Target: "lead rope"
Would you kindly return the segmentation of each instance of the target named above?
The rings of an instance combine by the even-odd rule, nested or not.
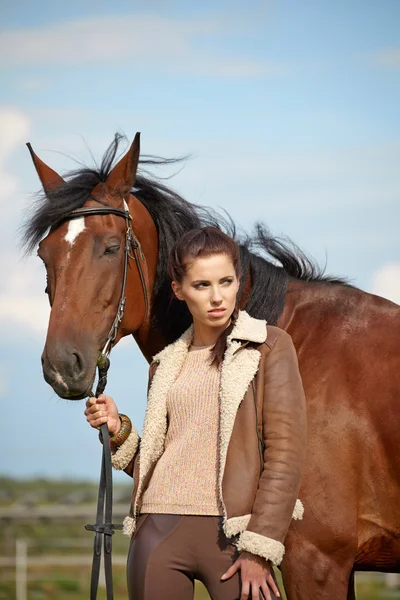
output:
[[[114,596],[113,591],[112,566],[112,536],[115,530],[122,530],[122,524],[112,524],[112,473],[111,454],[109,442],[109,432],[106,422],[100,428],[100,435],[103,446],[101,470],[98,494],[96,517],[96,521],[95,525],[86,525],[84,529],[95,532],[94,542],[90,594],[90,600],[96,600],[99,580],[102,548],[104,544],[104,567],[106,583],[106,594],[107,600],[113,600]],[[110,364],[108,356],[102,355],[102,361],[98,364],[99,378],[95,395],[97,397],[104,392],[107,382],[107,374]]]

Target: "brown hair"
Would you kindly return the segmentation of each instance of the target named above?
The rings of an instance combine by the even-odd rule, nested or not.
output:
[[[240,254],[239,245],[231,238],[216,227],[208,226],[203,228],[193,229],[188,231],[176,242],[171,250],[169,258],[168,271],[170,279],[181,283],[186,273],[188,265],[195,259],[199,257],[208,257],[217,254],[226,254],[232,261],[237,278],[240,280],[241,275]],[[231,317],[231,323],[220,335],[212,350],[212,364],[221,365],[226,347],[227,338],[234,326],[239,312],[238,304],[237,303]]]

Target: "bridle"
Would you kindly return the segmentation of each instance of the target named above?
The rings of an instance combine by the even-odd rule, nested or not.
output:
[[[113,214],[122,217],[126,220],[125,250],[124,255],[124,269],[121,295],[116,315],[107,338],[106,343],[100,355],[109,355],[113,344],[117,335],[119,325],[122,320],[124,312],[126,299],[125,293],[129,258],[135,260],[137,265],[143,291],[145,306],[145,312],[143,321],[138,329],[140,329],[148,316],[149,308],[149,299],[144,274],[141,265],[141,261],[145,263],[145,258],[139,241],[133,231],[132,224],[132,220],[127,203],[124,199],[125,210],[111,207],[106,205],[99,207],[84,207],[76,209],[72,211],[62,219],[64,221],[92,215],[102,215]],[[133,255],[131,253],[132,249]]]
[[[107,374],[110,364],[109,356],[116,339],[119,326],[123,317],[126,301],[126,287],[129,258],[135,260],[142,286],[145,304],[145,311],[144,318],[140,327],[145,323],[149,312],[149,301],[147,287],[142,265],[145,261],[145,257],[138,239],[133,232],[131,215],[127,204],[124,199],[124,210],[104,205],[100,207],[84,207],[75,209],[61,219],[64,221],[94,215],[104,215],[113,214],[124,218],[126,222],[126,228],[124,258],[124,268],[121,295],[116,315],[112,324],[105,344],[97,362],[98,374],[98,381],[95,395],[91,389],[89,396],[98,396],[103,393],[107,383]],[[110,446],[108,442],[109,434],[107,423],[100,426],[100,438],[103,444],[101,473],[100,477],[95,525],[86,525],[85,529],[95,532],[91,580],[90,600],[96,600],[99,579],[102,545],[104,545],[104,565],[107,600],[113,600],[112,563],[111,559],[112,545],[112,536],[116,529],[122,529],[122,525],[112,524],[112,470]]]

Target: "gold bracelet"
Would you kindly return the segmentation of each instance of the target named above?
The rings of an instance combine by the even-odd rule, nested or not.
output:
[[[121,427],[117,434],[109,437],[109,441],[111,450],[114,451],[126,441],[130,434],[132,430],[132,424],[128,416],[121,413],[118,414],[121,423]],[[102,437],[99,431],[99,440],[103,443]]]
[[[128,416],[124,414],[120,413],[119,416],[121,423],[121,427],[117,434],[110,436],[109,440],[111,449],[115,450],[125,442],[129,436],[132,430],[132,424]]]

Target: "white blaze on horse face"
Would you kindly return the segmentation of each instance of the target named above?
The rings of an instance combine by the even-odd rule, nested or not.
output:
[[[64,239],[72,246],[75,242],[80,233],[85,229],[85,223],[84,216],[76,219],[71,219],[68,224],[68,231]]]

